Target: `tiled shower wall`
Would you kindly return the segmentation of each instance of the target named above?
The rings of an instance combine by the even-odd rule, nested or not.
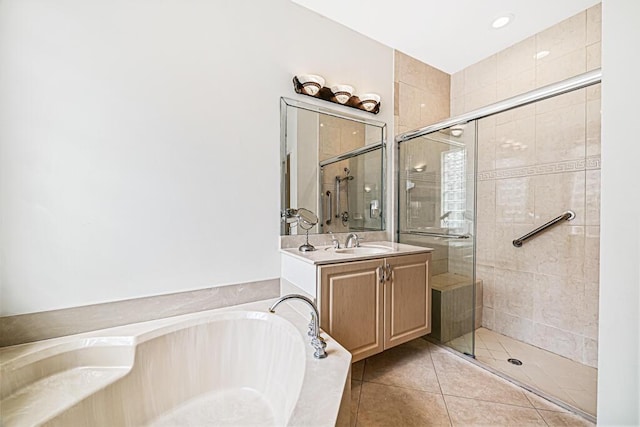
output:
[[[382,197],[382,191],[381,150],[377,150],[348,159],[327,165],[321,168],[320,176],[322,184],[321,193],[324,216],[328,211],[328,206],[333,205],[333,216],[330,223],[325,222],[328,218],[324,217],[323,233],[343,233],[351,231],[373,231],[381,228],[381,219],[380,210],[384,209]],[[322,161],[354,150],[370,144],[379,144],[383,136],[381,128],[343,119],[321,114],[319,129],[319,160]],[[341,182],[340,187],[341,191],[340,206],[335,204],[336,177],[345,177],[347,172],[355,179]],[[345,222],[335,216],[336,212],[345,212],[349,212],[349,219]],[[380,208],[377,212],[371,211],[371,204],[374,200]],[[330,194],[333,202],[328,204],[327,194]]]
[[[450,92],[451,84],[450,75],[401,52],[395,50],[394,95],[395,135],[428,125],[450,117]],[[434,275],[448,272],[448,244],[440,245],[434,244],[434,240],[416,236],[404,238],[403,243],[423,245],[434,248],[432,255],[431,268]],[[425,147],[422,153],[414,153],[420,156],[431,165],[434,164],[428,158],[434,154]],[[414,174],[413,179],[420,180],[420,174]]]
[[[365,124],[326,115],[319,115],[320,120],[318,144],[319,148],[319,162],[361,147],[365,145]],[[345,169],[351,169],[349,160],[344,160],[326,166],[321,169],[321,192],[323,203],[322,209],[325,214],[329,211],[325,205],[327,191],[331,192],[331,197],[335,200],[335,189],[336,177],[343,177],[347,175]],[[336,233],[349,232],[349,223],[343,223],[338,219],[332,217],[330,224],[325,223],[327,218],[323,217],[323,233],[331,232]],[[341,200],[341,206],[333,206],[333,212],[349,211],[345,195],[348,182],[341,182],[341,189],[343,196]],[[357,177],[358,181],[362,180],[354,169],[350,174]]]
[[[600,128],[600,84],[582,90],[480,120],[478,126],[477,277],[484,280],[483,326],[591,366],[597,366],[598,294],[599,284]],[[453,75],[451,82],[451,109],[454,116],[509,97],[600,67],[601,8],[597,5]],[[574,221],[564,223],[517,248],[513,247],[512,240],[568,210],[573,209],[577,215]]]

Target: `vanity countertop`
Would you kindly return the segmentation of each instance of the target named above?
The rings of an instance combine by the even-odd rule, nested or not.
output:
[[[310,264],[317,265],[330,264],[351,261],[367,260],[422,253],[429,252],[433,252],[432,248],[423,247],[386,241],[364,242],[360,248],[370,248],[374,250],[380,249],[380,253],[340,253],[340,251],[348,251],[348,249],[337,250],[330,246],[318,246],[315,251],[309,252],[302,252],[295,248],[280,249],[281,253]]]

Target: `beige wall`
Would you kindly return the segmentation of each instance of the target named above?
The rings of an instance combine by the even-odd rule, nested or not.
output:
[[[592,87],[480,120],[478,124],[478,191],[477,276],[484,281],[484,305],[483,326],[592,366],[597,364],[600,173],[600,85]],[[452,116],[600,67],[601,12],[597,5],[453,75],[451,94]],[[577,217],[518,248],[512,246],[512,240],[557,216],[567,209],[575,210]],[[547,56],[535,58],[542,51],[548,51]]]
[[[395,50],[395,71],[394,75],[395,101],[394,110],[396,129],[396,135],[407,131],[440,121],[450,116],[450,90],[451,84],[450,75],[401,52]]]
[[[450,75],[401,52],[395,51],[394,97],[395,135],[440,121],[450,116],[450,92],[451,82]],[[428,171],[421,172],[409,171],[411,180],[416,185],[411,194],[422,200],[422,206],[420,211],[421,221],[430,218],[425,218],[426,211],[440,212],[440,206],[433,206],[431,210],[426,207],[426,203],[438,198],[433,193],[440,175],[433,168],[440,165],[440,152],[424,144],[412,144],[407,147],[407,153],[412,156],[413,166],[420,164],[429,165]],[[448,245],[434,245],[434,240],[416,236],[412,237],[403,236],[402,242],[406,243],[431,246],[435,249],[432,255],[432,275],[448,272]],[[405,226],[408,219],[400,218],[401,228]],[[405,203],[408,201],[401,195],[399,203]],[[407,182],[401,178],[401,185]],[[401,210],[406,213],[408,209]],[[424,226],[433,225],[425,223]]]

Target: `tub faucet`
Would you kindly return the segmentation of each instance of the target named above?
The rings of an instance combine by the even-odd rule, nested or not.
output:
[[[327,357],[326,350],[325,352],[326,343],[320,335],[319,320],[319,316],[318,311],[314,303],[307,297],[297,294],[288,294],[280,298],[269,308],[269,312],[274,313],[277,306],[284,301],[291,299],[297,299],[306,303],[311,309],[311,321],[309,325],[309,331],[308,333],[311,337],[311,345],[315,350],[314,357],[320,359]]]
[[[345,243],[345,248],[358,247],[360,246],[360,240],[356,233],[350,233],[349,235],[348,233]]]

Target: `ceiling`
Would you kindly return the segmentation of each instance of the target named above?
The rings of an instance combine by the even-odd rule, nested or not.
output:
[[[454,73],[600,2],[599,0],[395,0],[291,0],[386,45],[403,52],[450,74]],[[510,24],[501,29],[492,29],[491,24],[495,18],[509,13],[515,17]]]

